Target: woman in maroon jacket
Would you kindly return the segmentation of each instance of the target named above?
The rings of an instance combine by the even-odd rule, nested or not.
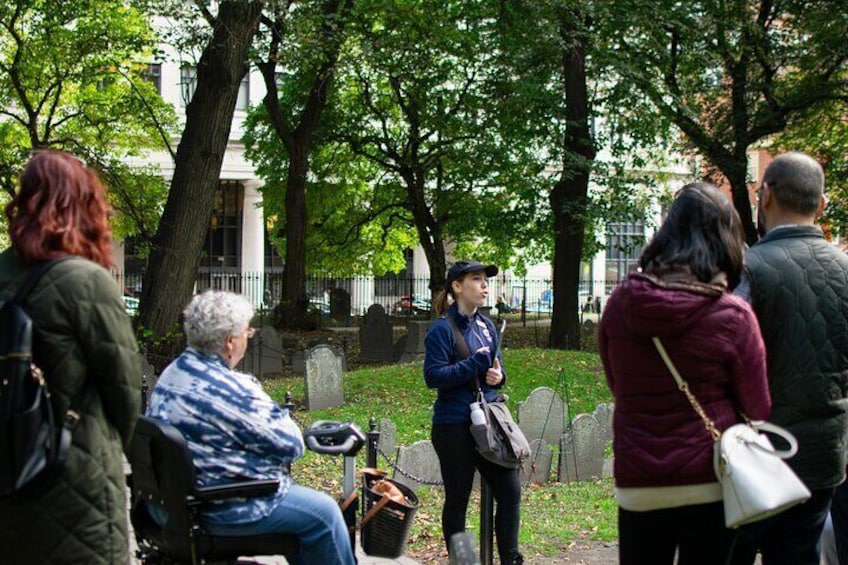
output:
[[[728,199],[714,186],[699,182],[684,186],[677,194],[665,220],[641,256],[639,272],[631,273],[611,295],[599,327],[600,351],[609,386],[615,398],[614,435],[616,498],[619,505],[619,551],[621,564],[672,564],[677,550],[680,564],[724,564],[729,558],[734,533],[724,528],[722,492],[713,469],[713,440],[659,356],[651,337],[659,337],[690,389],[720,430],[740,421],[742,412],[752,419],[766,419],[770,406],[763,344],[757,320],[748,304],[727,292],[738,284],[743,264],[743,239],[740,219]]]

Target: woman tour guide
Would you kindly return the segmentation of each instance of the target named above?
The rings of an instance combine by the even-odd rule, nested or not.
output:
[[[494,358],[499,337],[492,321],[478,312],[478,308],[486,303],[488,296],[488,278],[498,274],[498,267],[473,261],[461,260],[452,265],[447,273],[446,288],[436,298],[434,306],[438,318],[429,326],[425,339],[424,375],[427,386],[438,390],[433,409],[431,439],[439,460],[445,491],[445,501],[442,513],[443,537],[450,551],[451,535],[465,530],[465,520],[475,469],[479,471],[493,492],[496,503],[495,531],[500,562],[506,564],[521,564],[524,560],[518,549],[518,536],[520,517],[520,483],[517,469],[508,469],[486,460],[477,453],[474,440],[470,432],[470,404],[476,400],[476,392],[478,385],[487,401],[494,401],[507,380],[500,356]],[[466,342],[469,356],[465,359],[457,347],[457,330]]]

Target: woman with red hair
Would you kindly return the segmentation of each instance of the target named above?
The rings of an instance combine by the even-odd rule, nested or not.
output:
[[[128,532],[126,518],[126,492],[121,449],[128,444],[139,409],[141,370],[136,341],[118,289],[107,268],[111,266],[111,239],[105,190],[96,173],[71,154],[52,150],[34,151],[20,178],[20,188],[6,208],[11,246],[0,254],[0,301],[10,299],[32,271],[46,261],[71,256],[53,266],[35,284],[25,301],[34,329],[33,358],[43,371],[49,388],[54,414],[63,416],[71,409],[80,415],[64,467],[50,478],[35,481],[12,497],[0,498],[0,561],[11,563],[56,563],[125,564],[128,560]]]

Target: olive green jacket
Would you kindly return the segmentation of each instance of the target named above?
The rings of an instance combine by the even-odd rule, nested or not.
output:
[[[74,258],[55,265],[34,287],[26,303],[33,321],[35,334],[34,358],[46,375],[55,414],[63,415],[73,399],[81,420],[75,430],[65,469],[45,489],[9,500],[0,500],[0,563],[126,564],[128,560],[128,542],[126,512],[126,489],[121,448],[129,442],[140,407],[141,367],[136,341],[117,286],[108,272],[99,265],[81,258]],[[12,251],[0,252],[0,300],[9,299],[26,277],[28,269]]]

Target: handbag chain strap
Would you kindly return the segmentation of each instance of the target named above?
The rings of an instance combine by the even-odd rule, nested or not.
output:
[[[703,408],[691,392],[687,384],[683,379],[667,353],[663,345],[657,336],[652,338],[655,346],[661,357],[677,383],[678,387],[686,396],[692,406],[703,422],[707,431],[714,441],[719,441],[721,434],[714,423],[706,414]]]

